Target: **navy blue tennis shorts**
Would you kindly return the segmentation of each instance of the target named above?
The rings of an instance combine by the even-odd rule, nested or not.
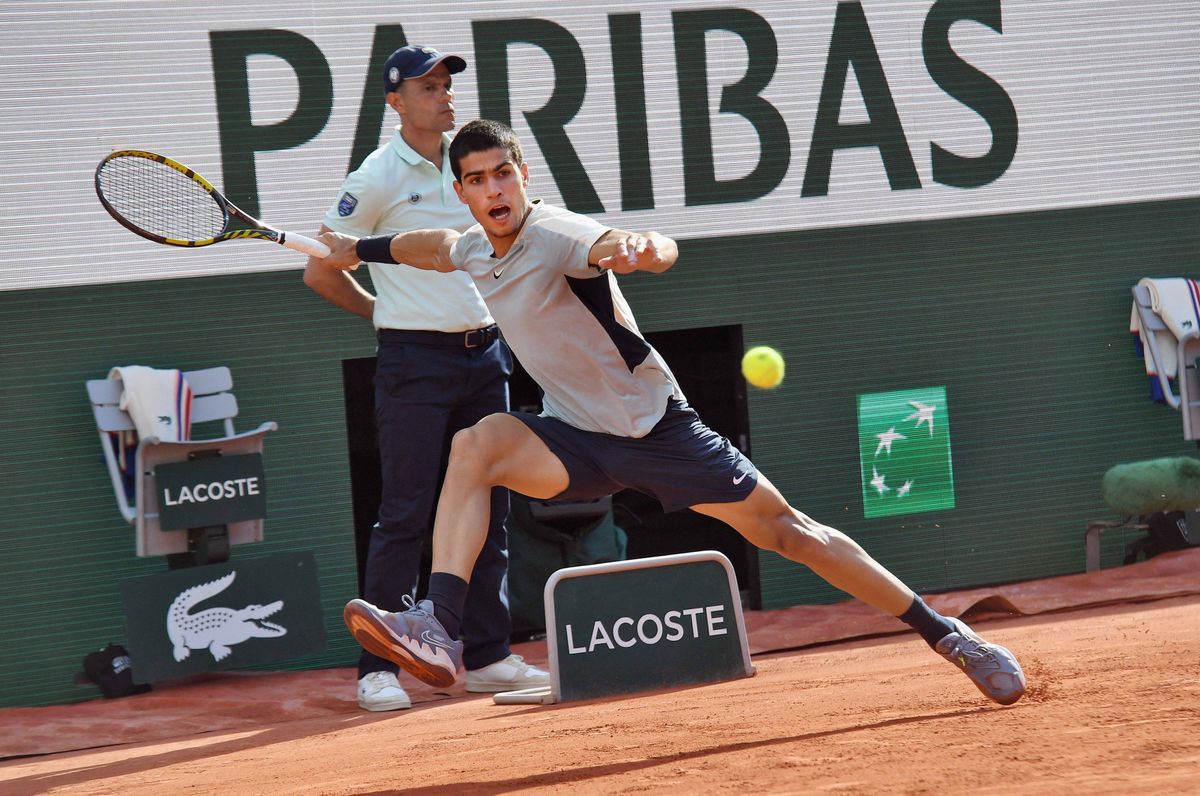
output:
[[[725,438],[707,427],[686,403],[672,398],[663,417],[645,437],[633,438],[582,430],[554,418],[519,412],[508,413],[527,425],[563,463],[569,475],[569,485],[554,500],[591,500],[631,488],[656,498],[667,513],[700,504],[737,502],[747,498],[757,483],[757,470],[751,462]]]

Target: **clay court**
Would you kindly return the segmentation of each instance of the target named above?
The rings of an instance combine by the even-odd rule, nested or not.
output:
[[[59,793],[116,794],[625,793],[750,793],[1195,794],[1200,787],[1200,551],[1191,549],[1118,569],[930,597],[939,611],[964,613],[986,637],[1011,647],[1022,660],[1031,684],[1025,699],[1008,709],[986,702],[966,678],[891,621],[851,603],[747,614],[757,676],[700,687],[553,706],[497,706],[486,696],[413,685],[414,709],[384,714],[361,713],[354,704],[351,668],[272,674],[228,674],[168,685],[135,697],[66,706],[0,710],[0,790],[6,794]],[[529,643],[519,648],[530,660],[545,661],[545,644]]]

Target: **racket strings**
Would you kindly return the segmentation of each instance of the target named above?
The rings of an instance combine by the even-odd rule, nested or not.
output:
[[[209,240],[221,234],[228,221],[223,210],[203,186],[186,175],[163,163],[136,156],[121,156],[107,161],[99,171],[98,182],[101,192],[112,208],[129,222],[153,235],[174,240],[191,241]]]

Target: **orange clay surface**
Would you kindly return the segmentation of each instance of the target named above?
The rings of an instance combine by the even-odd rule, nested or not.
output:
[[[810,647],[754,655],[757,676],[719,684],[556,706],[497,706],[485,695],[413,686],[412,710],[379,714],[361,713],[353,703],[354,671],[348,668],[293,673],[224,675],[163,687],[142,696],[56,707],[0,709],[0,793],[175,794],[547,793],[1060,794],[1200,794],[1200,553],[1199,549],[1116,570],[929,598],[934,605],[969,599],[968,618],[981,635],[1011,647],[1023,663],[1031,685],[1025,699],[1008,709],[988,703],[964,676],[912,634],[898,634],[852,604],[749,614],[753,650],[797,637]],[[829,625],[858,640],[812,642],[808,629]],[[544,661],[544,643],[520,646],[530,660]],[[1026,615],[1002,616],[994,609],[1007,605]]]

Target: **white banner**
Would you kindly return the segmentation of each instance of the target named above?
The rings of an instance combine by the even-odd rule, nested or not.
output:
[[[744,2],[529,2],[504,7],[488,1],[405,4],[374,2],[66,2],[7,0],[0,7],[4,42],[0,75],[0,194],[5,221],[1,290],[300,268],[304,257],[262,242],[236,241],[194,251],[165,247],[137,238],[110,219],[97,202],[91,182],[97,161],[115,149],[142,148],[175,157],[223,188],[233,147],[248,149],[262,219],[303,234],[315,232],[349,165],[364,98],[383,106],[381,77],[368,67],[378,26],[401,26],[407,41],[465,55],[469,67],[455,79],[459,123],[506,103],[532,169],[532,195],[589,212],[606,224],[690,238],[1004,213],[1200,195],[1200,16],[1191,2],[1107,0],[901,0]],[[241,75],[249,94],[248,118],[236,119],[236,81],[214,72],[215,47],[242,45]],[[280,148],[271,143],[310,88],[311,134]],[[388,137],[396,115],[387,108],[376,141]],[[285,56],[252,52],[259,38]],[[547,105],[560,109],[550,121],[536,114]]]

